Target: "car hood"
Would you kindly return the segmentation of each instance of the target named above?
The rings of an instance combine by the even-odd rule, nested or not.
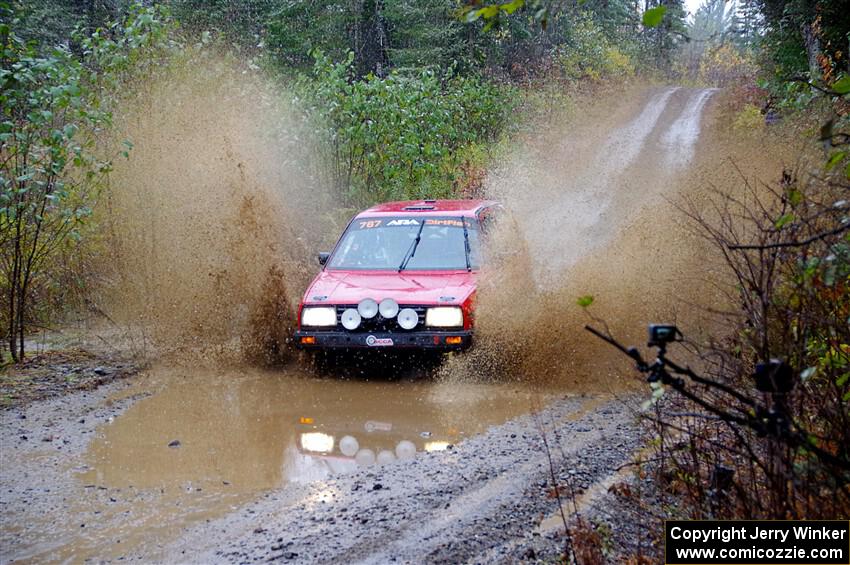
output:
[[[461,304],[475,291],[476,274],[471,272],[461,272],[419,273],[407,271],[401,273],[393,272],[383,272],[321,271],[305,293],[303,300],[305,304],[355,304],[366,298],[371,298],[377,301],[390,297],[400,304],[420,305],[441,304]]]

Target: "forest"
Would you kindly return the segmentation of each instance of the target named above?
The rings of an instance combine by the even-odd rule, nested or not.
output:
[[[273,166],[248,179],[259,184],[293,175],[314,198],[291,214],[318,218],[336,231],[353,212],[382,201],[486,197],[488,175],[554,123],[567,127],[597,97],[617,101],[650,86],[717,89],[719,123],[734,139],[763,134],[797,149],[793,159],[739,198],[725,193],[709,204],[680,206],[679,213],[717,252],[717,265],[730,279],[723,329],[707,338],[700,353],[688,350],[703,380],[682,398],[678,381],[651,383],[646,419],[653,434],[648,443],[663,468],[654,475],[663,490],[678,497],[678,515],[693,518],[847,518],[850,507],[850,58],[850,10],[845,0],[706,0],[690,11],[684,0],[0,0],[0,316],[2,365],[10,371],[30,360],[31,336],[85,316],[116,318],[109,292],[133,257],[131,241],[120,234],[128,221],[120,191],[127,174],[120,168],[145,153],[144,117],[161,108],[191,107],[198,93],[215,92],[234,106],[221,108],[221,129],[235,146],[244,141],[241,132],[224,131],[234,108],[241,108],[258,132],[272,114],[281,118],[249,144],[261,158],[274,145]],[[595,562],[602,543],[598,529],[565,521],[568,562]],[[754,384],[752,375],[777,358],[790,372],[795,391],[787,399]],[[591,280],[576,305],[600,328]],[[289,347],[276,335],[263,335],[261,358]],[[187,172],[211,164],[200,140],[195,139],[197,164],[185,163]],[[223,224],[238,221],[215,210],[221,204],[211,196],[204,209]],[[212,274],[211,278],[266,276],[248,268]],[[226,251],[252,255],[251,243],[234,237]],[[125,318],[152,320],[161,315],[141,306]],[[240,300],[242,289],[216,297],[223,302]],[[291,304],[284,298],[281,315],[291,324]],[[202,133],[218,133],[217,124],[197,124]],[[199,327],[227,333],[220,321]],[[256,244],[277,250],[272,235]],[[243,294],[270,292],[258,283]],[[717,511],[717,490],[723,490],[724,510]],[[292,263],[302,259],[301,250],[289,250]],[[132,294],[143,295],[146,282],[140,281]]]
[[[286,84],[281,94],[296,100],[302,120],[309,122],[324,181],[346,205],[358,206],[382,200],[476,194],[488,165],[522,128],[574,96],[606,86],[628,90],[635,77],[736,90],[734,118],[741,125],[785,112],[802,114],[821,103],[824,93],[844,94],[848,88],[847,33],[850,17],[840,1],[775,2],[771,0],[706,1],[689,17],[681,1],[591,0],[584,2],[521,1],[485,4],[448,0],[408,1],[227,1],[175,0],[153,4],[116,1],[39,1],[2,3],[3,85],[3,295],[9,299],[2,316],[10,355],[22,354],[20,340],[27,323],[44,323],[68,305],[70,288],[86,284],[78,272],[50,272],[54,257],[95,227],[89,221],[114,157],[129,152],[132,139],[104,141],[115,110],[125,103],[134,80],[181,65],[192,65],[207,53],[227,53],[232,60]],[[833,143],[844,139],[846,115],[839,112],[838,119],[830,122]],[[830,167],[845,167],[846,153],[838,142],[829,157]]]

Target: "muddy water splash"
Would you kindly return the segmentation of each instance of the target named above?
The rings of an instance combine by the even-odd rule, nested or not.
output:
[[[696,327],[701,323],[701,313],[690,306],[699,296],[704,304],[714,299],[704,279],[684,281],[681,273],[704,271],[704,244],[685,229],[672,206],[665,200],[693,190],[704,180],[683,167],[694,154],[711,91],[669,88],[648,90],[645,95],[611,100],[612,115],[589,112],[586,123],[574,123],[556,150],[548,146],[518,154],[509,165],[491,175],[489,192],[511,211],[530,258],[530,264],[518,265],[511,259],[509,269],[498,269],[497,281],[482,285],[479,291],[477,350],[466,358],[453,360],[448,375],[496,375],[506,371],[521,379],[579,389],[621,388],[626,364],[582,328],[592,319],[575,303],[579,296],[593,294],[596,300],[590,312],[609,323],[616,335],[632,343],[641,344],[647,322],[685,318]]]
[[[634,118],[625,124],[611,127],[600,141],[596,135],[585,141],[584,147],[573,145],[554,154],[521,157],[521,162],[494,177],[489,188],[495,196],[508,203],[523,224],[528,242],[534,255],[538,276],[559,273],[588,255],[597,247],[607,242],[616,232],[609,223],[611,219],[606,214],[622,187],[624,174],[645,149],[650,134],[656,129],[672,95],[679,89],[669,87],[652,96]],[[530,171],[527,167],[527,159],[535,160]],[[559,252],[550,253],[556,245]]]
[[[309,206],[321,204],[321,193],[304,172],[305,155],[297,126],[281,103],[284,96],[274,92],[255,74],[236,71],[224,62],[194,62],[165,71],[162,76],[139,87],[139,94],[129,101],[117,129],[134,144],[129,159],[119,161],[113,174],[108,216],[111,232],[108,270],[111,274],[110,289],[102,298],[108,315],[137,330],[148,353],[221,354],[231,359],[240,353],[269,359],[282,357],[292,321],[292,306],[306,279],[307,247],[299,236],[305,228],[302,218],[313,216]]]

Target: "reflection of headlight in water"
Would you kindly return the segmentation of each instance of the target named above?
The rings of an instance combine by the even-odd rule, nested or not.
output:
[[[433,442],[426,442],[424,446],[424,450],[428,452],[438,451],[442,451],[447,449],[449,445],[449,442],[441,441],[435,441]]]
[[[334,437],[320,432],[311,432],[307,433],[301,434],[301,445],[304,450],[313,452],[326,453],[333,451],[334,443]]]
[[[397,445],[395,449],[395,453],[398,458],[402,460],[406,459],[410,459],[414,457],[416,452],[416,447],[411,441],[407,440],[401,440]]]
[[[352,457],[356,454],[359,449],[359,443],[355,437],[347,435],[340,439],[339,446],[340,450],[342,454],[348,457]]]
[[[375,453],[370,449],[361,449],[356,453],[355,458],[356,463],[360,466],[363,467],[369,466],[375,463],[376,459]]]

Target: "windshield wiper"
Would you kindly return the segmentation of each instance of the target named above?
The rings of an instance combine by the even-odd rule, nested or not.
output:
[[[471,273],[470,250],[470,246],[468,233],[466,221],[466,217],[462,215],[462,223],[464,236],[465,252],[465,258],[467,271]]]
[[[401,263],[398,268],[398,272],[401,272],[406,266],[409,261],[414,255],[419,243],[421,239],[421,235],[425,224],[425,220],[421,219],[419,227],[416,237],[405,254]]]

